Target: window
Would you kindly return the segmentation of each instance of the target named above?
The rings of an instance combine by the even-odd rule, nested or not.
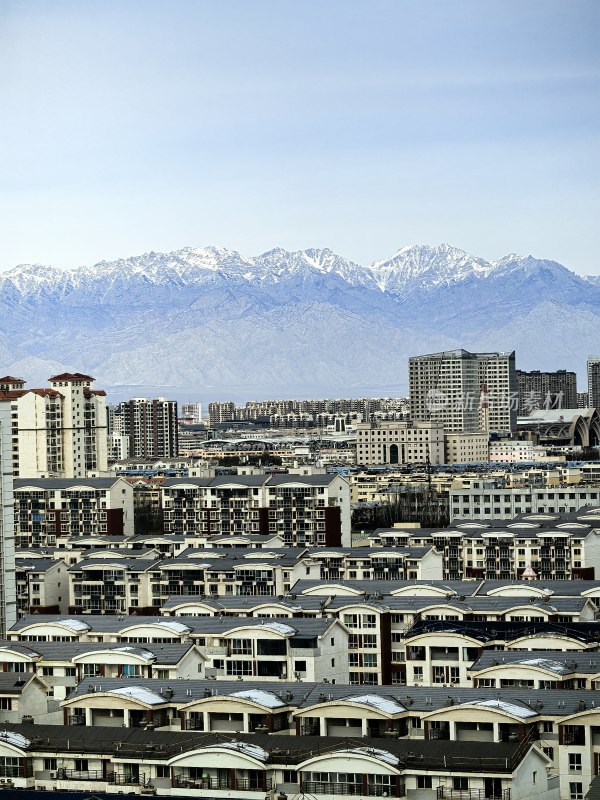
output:
[[[582,771],[582,757],[580,753],[569,753],[568,755],[569,771],[580,772]]]
[[[583,784],[580,782],[569,782],[569,794],[570,800],[583,800]]]
[[[228,661],[227,664],[227,670],[226,668],[227,675],[252,675],[252,661],[245,661],[237,660],[235,661]]]
[[[417,775],[417,788],[422,789],[432,789],[432,777],[425,775]]]
[[[453,777],[453,790],[458,791],[464,791],[468,790],[468,778],[464,777]]]
[[[58,758],[44,758],[44,771],[57,771]]]

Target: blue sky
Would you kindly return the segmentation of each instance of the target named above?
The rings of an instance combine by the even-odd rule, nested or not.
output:
[[[597,1],[463,0],[325,0],[115,0],[4,0],[0,5],[0,243],[0,271],[26,261],[71,266],[156,250],[218,244],[252,255],[277,246],[293,249],[326,246],[361,263],[388,256],[404,244],[449,242],[491,260],[512,251],[554,259],[582,273],[600,273],[599,131],[600,5]]]

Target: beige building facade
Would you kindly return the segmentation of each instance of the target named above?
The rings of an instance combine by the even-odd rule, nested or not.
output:
[[[440,423],[432,422],[393,421],[389,422],[379,421],[372,423],[364,423],[356,425],[357,441],[357,460],[358,464],[381,465],[388,465],[418,463],[444,464],[444,429]]]

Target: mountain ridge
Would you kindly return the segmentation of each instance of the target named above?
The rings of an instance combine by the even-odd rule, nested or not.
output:
[[[245,384],[250,394],[280,392],[305,387],[307,393],[337,394],[337,386],[370,386],[391,384],[406,392],[407,356],[460,346],[473,350],[517,350],[518,368],[575,369],[583,376],[586,355],[599,350],[600,282],[580,275],[551,260],[511,254],[490,262],[448,244],[434,246],[410,245],[364,267],[324,247],[289,252],[277,247],[251,258],[223,247],[185,248],[168,253],[149,253],[72,269],[21,264],[0,276],[0,356],[7,374],[31,364],[32,374],[23,375],[28,381],[45,379],[60,366],[94,374],[107,386],[125,384],[215,387],[220,393]]]

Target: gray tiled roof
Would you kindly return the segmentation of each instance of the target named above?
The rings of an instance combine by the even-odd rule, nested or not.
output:
[[[74,657],[87,653],[121,649],[125,646],[122,642],[116,643],[60,642],[14,642],[3,640],[0,644],[0,650],[5,648],[31,656],[40,655],[44,661],[71,661]],[[141,645],[127,645],[129,650],[137,653],[150,652],[155,656],[157,665],[176,665],[194,647],[193,643],[158,644],[150,643]]]
[[[596,674],[600,672],[600,652],[582,651],[515,651],[505,650],[503,651],[484,651],[476,662],[470,666],[470,670],[476,672],[495,666],[504,664],[508,665],[543,666],[543,661],[556,666],[562,665],[565,678],[570,674]]]
[[[45,572],[59,565],[64,562],[50,558],[40,558],[35,556],[30,558],[20,554],[15,558],[15,564],[17,572],[24,571]]]
[[[82,727],[76,731],[78,753],[110,753],[120,758],[143,759],[149,761],[156,759],[165,760],[187,750],[194,750],[234,741],[243,742],[260,747],[268,752],[270,764],[297,764],[319,754],[338,751],[347,752],[349,747],[362,748],[372,746],[372,742],[361,739],[263,734],[240,734],[230,735],[219,733],[145,731],[141,728]],[[451,772],[511,773],[524,754],[517,743],[493,742],[387,739],[377,746],[397,757],[402,767]],[[70,749],[75,732],[67,726],[35,725],[35,738],[28,749],[34,752],[63,754]],[[31,725],[7,724],[5,729],[20,734],[29,739],[32,735]]]
[[[91,692],[90,686],[96,687],[96,691],[109,691],[127,686],[144,686],[159,694],[169,687],[173,692],[172,703],[188,703],[206,696],[205,691],[210,691],[213,696],[227,696],[237,692],[255,689],[274,693],[285,702],[294,707],[306,709],[319,704],[373,695],[382,698],[391,698],[407,709],[408,713],[416,711],[422,713],[484,701],[499,700],[536,713],[539,718],[570,716],[587,708],[600,707],[598,692],[594,690],[577,690],[502,689],[464,688],[439,686],[429,687],[399,686],[357,686],[304,682],[290,682],[278,681],[272,684],[246,679],[240,681],[178,680],[98,678],[83,681],[70,693],[69,700]]]
[[[324,634],[335,621],[330,619],[318,618],[249,618],[227,617],[195,617],[139,616],[87,615],[77,617],[78,621],[85,623],[89,628],[91,633],[118,633],[134,626],[158,625],[177,621],[191,630],[191,636],[216,633],[225,633],[241,626],[259,627],[278,622],[295,629],[299,638],[313,638]],[[10,628],[10,632],[16,632],[34,624],[50,624],[74,618],[68,615],[57,615],[29,614],[21,618]]]
[[[121,478],[115,477],[113,478],[74,478],[64,479],[50,478],[46,479],[30,478],[15,479],[14,484],[14,490],[18,491],[25,488],[33,487],[43,489],[79,489],[90,488],[98,490],[103,490],[110,489]]]

